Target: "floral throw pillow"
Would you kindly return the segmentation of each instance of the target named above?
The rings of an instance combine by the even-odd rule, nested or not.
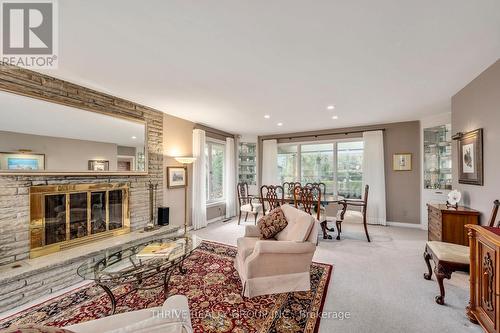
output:
[[[271,211],[260,219],[257,224],[263,239],[270,239],[283,230],[288,224],[284,214],[280,206]]]
[[[62,328],[54,327],[44,326],[33,324],[26,324],[24,325],[10,328],[0,332],[3,333],[71,333],[73,332]]]

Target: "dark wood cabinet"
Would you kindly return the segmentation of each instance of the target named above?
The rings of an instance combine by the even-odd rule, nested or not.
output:
[[[470,244],[470,302],[467,308],[467,315],[471,321],[479,323],[487,333],[500,333],[500,310],[499,312],[500,301],[500,229],[477,226],[466,226],[469,228]]]
[[[428,240],[433,241],[439,241],[457,244],[467,246],[469,245],[469,241],[467,233],[464,226],[468,224],[474,225],[478,225],[479,223],[480,212],[466,207],[449,208],[445,205],[439,204],[428,204]]]

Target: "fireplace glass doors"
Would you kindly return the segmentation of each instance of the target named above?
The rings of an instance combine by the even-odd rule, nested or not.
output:
[[[31,218],[30,227],[31,257],[33,258],[94,240],[130,232],[130,218],[128,200],[129,186],[125,184],[83,184],[81,185],[40,186],[31,187],[30,192]]]

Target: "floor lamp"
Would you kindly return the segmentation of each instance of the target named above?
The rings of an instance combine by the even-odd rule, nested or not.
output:
[[[187,199],[188,175],[188,165],[193,163],[196,159],[195,157],[175,157],[175,160],[180,163],[184,165],[185,170],[186,184],[184,188],[184,195],[185,199],[184,206],[184,214],[185,212],[184,221],[184,234],[186,237],[187,233],[187,222],[188,216],[187,207],[187,203],[188,197]]]

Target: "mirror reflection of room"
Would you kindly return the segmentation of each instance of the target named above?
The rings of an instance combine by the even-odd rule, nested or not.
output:
[[[146,126],[144,122],[129,119],[113,117],[98,113],[66,106],[5,92],[0,92],[2,103],[0,110],[0,172],[142,172],[146,171],[145,140]]]

